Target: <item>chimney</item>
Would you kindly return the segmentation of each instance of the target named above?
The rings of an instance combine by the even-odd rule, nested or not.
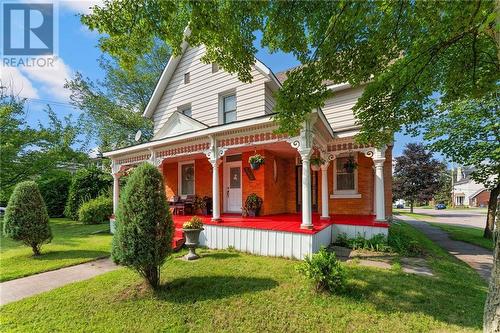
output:
[[[456,178],[457,182],[462,180],[463,178],[462,167],[458,166],[460,167],[457,167],[457,173]]]

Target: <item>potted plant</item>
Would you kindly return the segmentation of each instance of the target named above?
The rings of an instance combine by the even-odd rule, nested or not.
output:
[[[321,165],[325,163],[325,160],[319,156],[313,156],[310,161],[312,171],[319,171],[321,166]]]
[[[258,215],[263,203],[263,200],[259,196],[254,193],[251,193],[247,198],[245,202],[245,205],[244,210],[248,216],[254,217]]]
[[[255,154],[255,155],[249,157],[249,162],[253,170],[257,170],[263,163],[264,165],[264,157],[259,154]]]
[[[354,159],[353,157],[349,157],[347,161],[345,162],[343,166],[344,170],[348,173],[353,173],[356,168],[357,168],[357,164]]]
[[[204,230],[203,228],[203,224],[201,220],[198,216],[193,216],[191,219],[183,224],[183,231],[186,238],[185,244],[189,249],[189,253],[184,257],[188,260],[194,260],[199,258],[199,255],[196,254],[195,250],[199,243],[199,237],[200,233]]]
[[[195,196],[193,202],[193,211],[195,215],[207,215],[207,208],[206,201],[202,198],[199,196]]]

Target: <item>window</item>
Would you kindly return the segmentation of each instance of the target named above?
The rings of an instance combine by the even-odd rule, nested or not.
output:
[[[222,105],[223,123],[225,124],[230,123],[236,121],[236,96],[234,95],[227,95],[229,96],[224,96],[222,99]]]
[[[179,184],[179,189],[180,195],[195,195],[195,168],[194,161],[190,161],[188,162],[179,162],[179,175],[180,179]]]
[[[361,194],[358,193],[357,180],[357,168],[353,167],[353,163],[357,162],[356,156],[352,157],[346,156],[344,157],[337,157],[335,160],[333,171],[334,169],[334,192],[331,198],[361,198]]]
[[[215,73],[219,71],[219,67],[218,64],[214,63],[212,63],[212,73]]]
[[[185,105],[178,107],[178,112],[179,112],[187,116],[191,117],[192,115],[191,105],[189,104],[187,105]]]
[[[184,74],[184,83],[186,84],[190,83],[190,73],[188,72]]]

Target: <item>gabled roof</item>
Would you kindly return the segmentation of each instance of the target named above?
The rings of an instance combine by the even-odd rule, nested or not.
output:
[[[208,126],[196,120],[175,110],[165,123],[154,136],[152,140],[156,140],[176,136],[182,134],[196,131],[208,128]]]
[[[181,54],[178,56],[170,58],[164,70],[161,75],[159,80],[149,101],[142,115],[147,118],[151,117],[162,96],[178,65],[184,53],[188,46],[186,39],[191,33],[190,29],[187,26],[184,32],[184,40],[181,45]],[[281,87],[281,83],[276,77],[272,71],[263,63],[257,59],[255,59],[255,68],[265,76],[275,83],[279,87]]]

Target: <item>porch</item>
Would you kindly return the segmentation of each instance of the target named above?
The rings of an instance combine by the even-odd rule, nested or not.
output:
[[[370,238],[377,234],[387,235],[389,225],[385,222],[378,222],[374,215],[332,215],[329,220],[324,219],[318,214],[312,214],[312,221],[313,227],[309,229],[301,228],[302,218],[300,214],[281,214],[253,217],[245,217],[235,214],[222,214],[220,221],[216,222],[212,220],[211,216],[200,216],[204,224],[204,230],[200,236],[200,245],[213,249],[222,249],[233,248],[239,251],[266,256],[274,256],[301,259],[318,251],[321,246],[328,246],[336,239],[339,234],[345,234],[349,237],[355,237],[359,235]],[[176,233],[182,232],[182,224],[190,219],[193,215],[174,215],[173,217]]]

